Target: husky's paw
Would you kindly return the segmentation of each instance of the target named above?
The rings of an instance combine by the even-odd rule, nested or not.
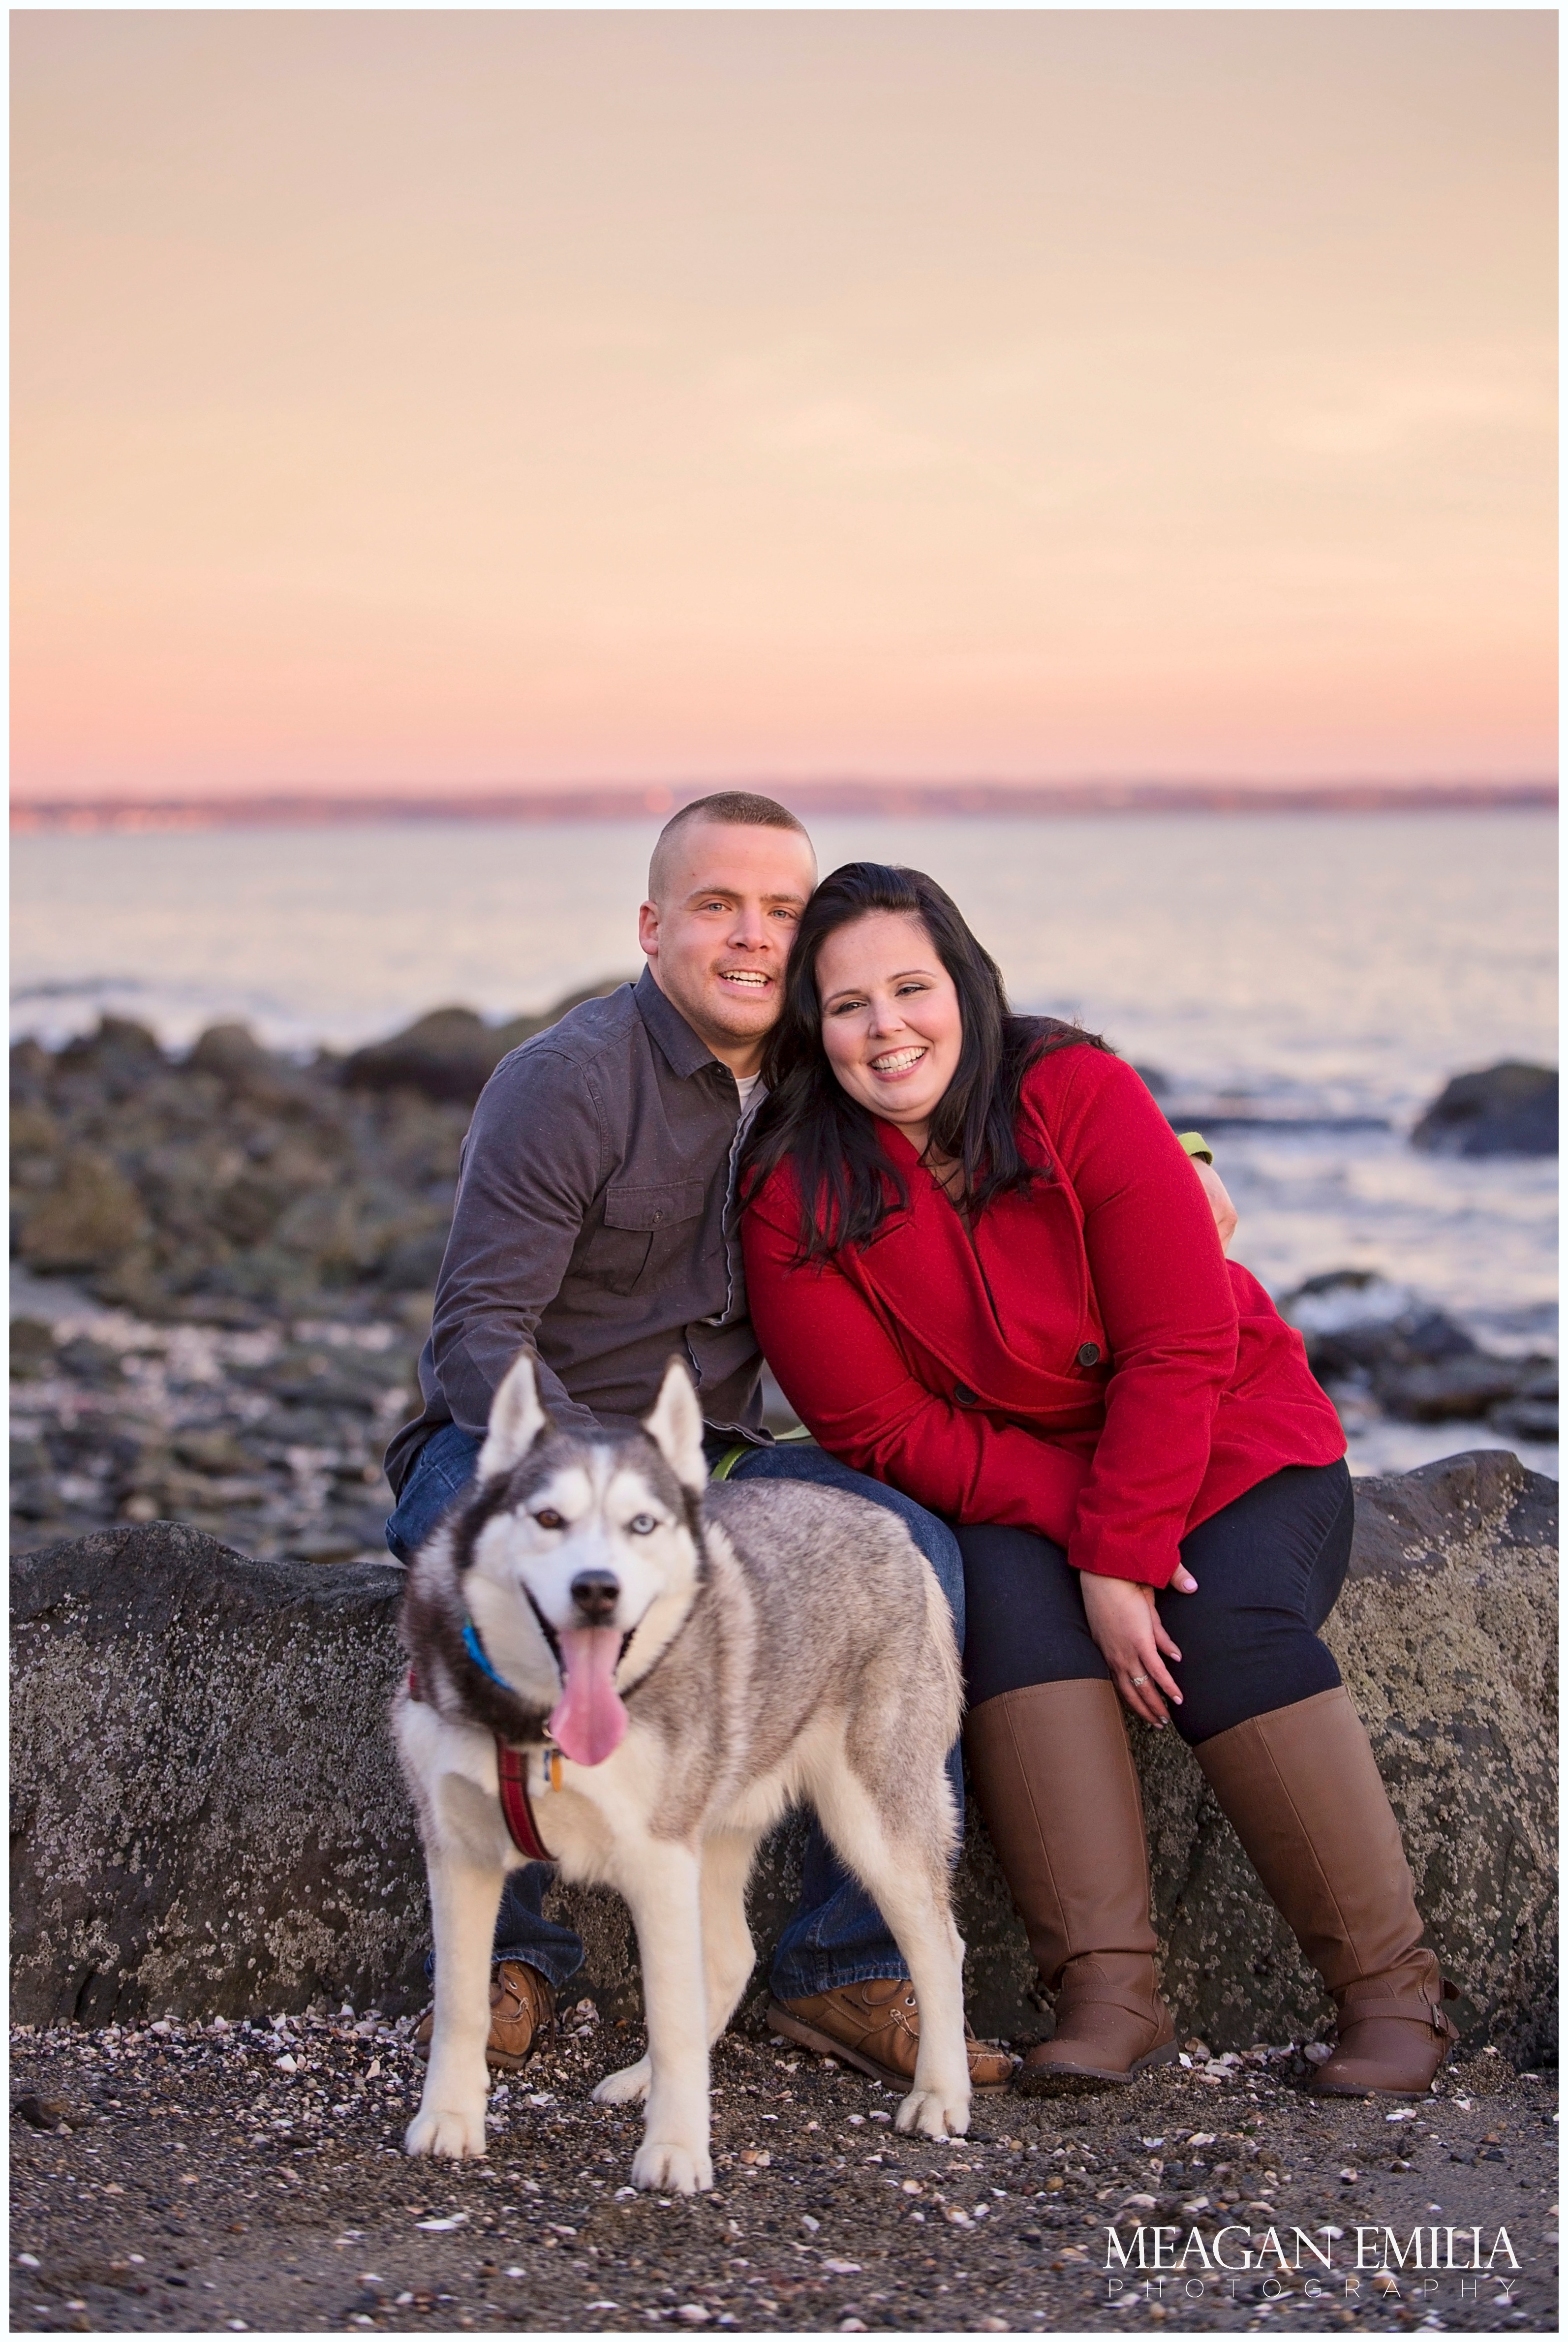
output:
[[[958,2091],[948,2092],[932,2088],[914,2088],[902,2102],[895,2116],[895,2127],[901,2132],[916,2132],[934,2137],[965,2135],[970,2122],[970,2095],[967,2087]]]
[[[669,2142],[644,2140],[634,2159],[631,2177],[637,2188],[687,2195],[710,2190],[714,2183],[711,2157],[705,2147],[694,2147]]]
[[[484,2101],[474,2108],[422,2107],[404,2133],[404,2151],[412,2157],[429,2156],[452,2159],[484,2157],[486,2152]]]
[[[601,2104],[614,2105],[639,2101],[646,2097],[651,2079],[651,2058],[645,2056],[635,2064],[608,2075],[595,2087],[591,2095],[594,2101]]]

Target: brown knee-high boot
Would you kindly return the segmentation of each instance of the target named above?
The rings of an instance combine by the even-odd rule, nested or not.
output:
[[[1458,2033],[1440,2004],[1456,1991],[1442,1978],[1437,1957],[1421,1946],[1423,1925],[1399,1832],[1364,1729],[1343,1686],[1251,1719],[1196,1746],[1194,1754],[1259,1876],[1339,2007],[1338,2046],[1315,2079],[1317,2090],[1340,2095],[1424,2095]]]
[[[1174,2028],[1156,1987],[1148,1864],[1140,1794],[1117,1694],[1109,1681],[1077,1679],[1026,1687],[986,1700],[967,1716],[964,1736],[974,1789],[1046,1988],[1057,1992],[1054,2036],[1029,2054],[1016,2085],[1031,2095],[1097,2088],[1128,2081],[1136,2071],[1175,2057]]]

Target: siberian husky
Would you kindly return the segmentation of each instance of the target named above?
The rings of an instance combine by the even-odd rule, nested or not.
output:
[[[962,2002],[962,1953],[947,1891],[957,1820],[944,1759],[959,1729],[962,1685],[950,1615],[933,1573],[894,1514],[842,1492],[800,1484],[707,1485],[698,1401],[684,1367],[674,1359],[643,1432],[585,1436],[554,1428],[539,1400],[533,1356],[522,1354],[496,1393],[471,1498],[441,1524],[414,1560],[403,1617],[412,1676],[394,1700],[393,1725],[427,1857],[435,1947],[434,2027],[422,2104],[404,2137],[409,2154],[458,2157],[484,2154],[490,1947],[505,1871],[520,1863],[515,1787],[504,1812],[504,1769],[526,1779],[526,1814],[565,1880],[612,1885],[631,1907],[643,1971],[649,2054],[594,2091],[607,2104],[647,2098],[644,2135],[631,2172],[637,2187],[690,2193],[710,2187],[708,2056],[742,1995],[754,1963],[744,1897],[758,1842],[795,1799],[809,1800],[842,1857],[875,1899],[908,1963],[921,2014],[917,2070],[896,2124],[936,2137],[966,2130],[971,2096]]]

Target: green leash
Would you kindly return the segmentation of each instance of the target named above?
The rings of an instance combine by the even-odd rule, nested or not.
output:
[[[727,1449],[709,1476],[710,1483],[725,1481],[730,1477],[738,1463],[748,1455],[756,1451],[751,1443],[743,1443]],[[810,1442],[813,1436],[807,1430],[801,1428],[780,1436],[775,1444]]]

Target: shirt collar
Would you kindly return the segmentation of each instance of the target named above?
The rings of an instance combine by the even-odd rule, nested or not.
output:
[[[646,1027],[676,1076],[685,1077],[720,1062],[658,987],[650,967],[645,966],[634,986],[634,996]]]

